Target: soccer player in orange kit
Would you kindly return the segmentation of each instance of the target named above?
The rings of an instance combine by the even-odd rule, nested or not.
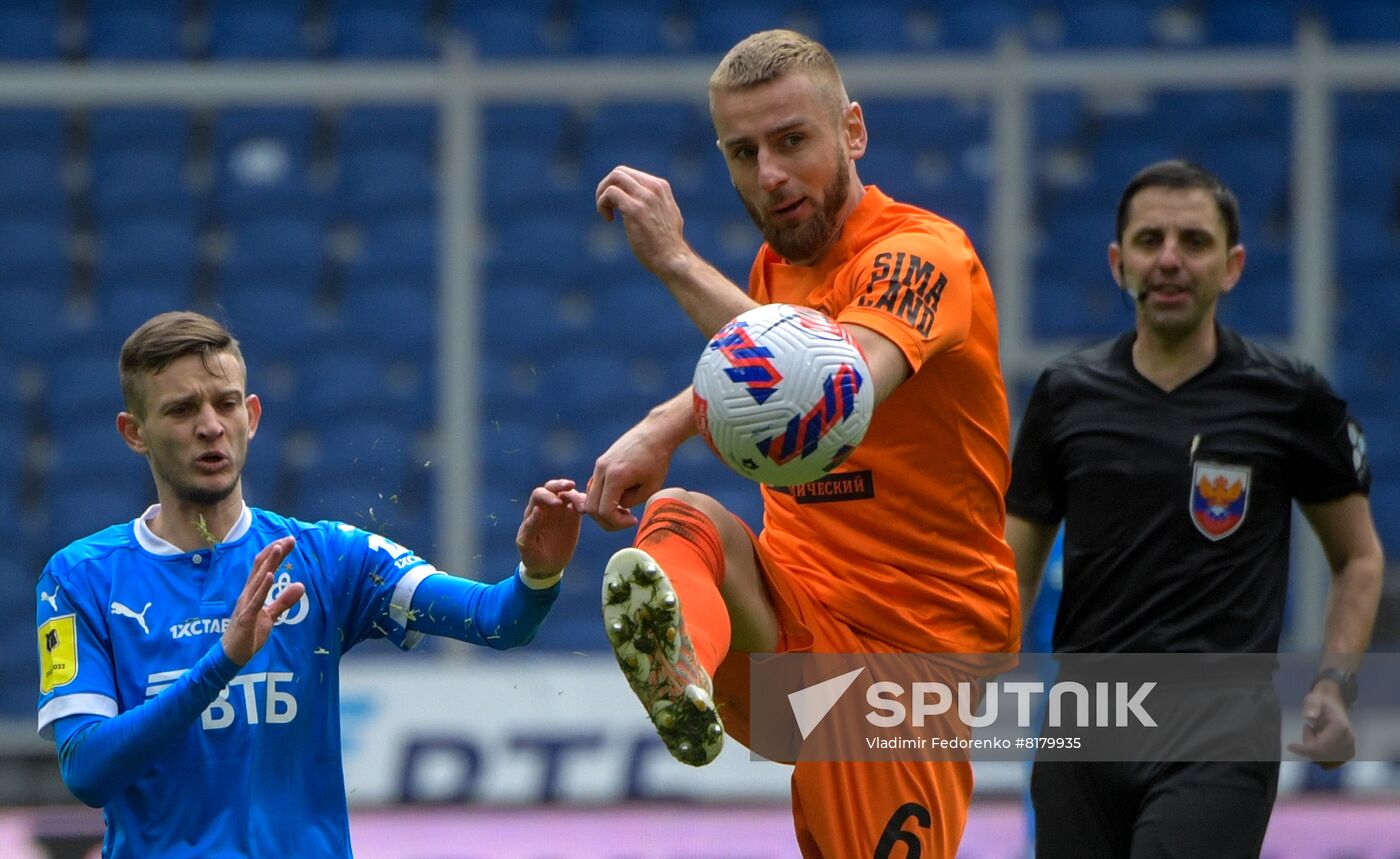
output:
[[[717,756],[725,731],[748,744],[748,654],[779,652],[872,653],[1012,653],[1019,646],[1020,618],[1012,554],[1002,538],[1009,471],[1009,417],[999,364],[996,310],[986,274],[963,229],[927,211],[896,202],[875,186],[861,186],[855,166],[868,144],[861,106],[850,101],[835,62],[823,45],[789,30],[751,35],[729,51],[709,80],[710,107],[720,149],[741,200],[765,239],[752,266],[747,294],[698,256],[683,238],[683,219],[666,180],[620,165],[598,185],[596,205],[608,220],[620,215],[635,257],[663,282],[702,332],[710,336],[740,312],[760,304],[783,302],[817,308],[849,330],[867,358],[878,404],[869,431],[854,453],[819,483],[783,489],[764,487],[765,523],[758,537],[712,497],[662,485],[673,451],[695,431],[689,390],[656,407],[597,459],[584,509],[610,531],[638,524],[635,546],[615,554],[604,574],[604,615],[619,662],[674,757],[696,766]],[[798,761],[793,769],[793,806],[798,841],[805,857],[867,857],[888,852],[896,841],[929,857],[955,856],[973,787],[968,761]],[[654,619],[675,617],[675,641],[640,633]],[[628,509],[647,502],[640,522]]]

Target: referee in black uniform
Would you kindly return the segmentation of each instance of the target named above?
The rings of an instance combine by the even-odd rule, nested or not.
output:
[[[1065,522],[1064,585],[1052,642],[1056,653],[1276,653],[1288,580],[1291,503],[1297,500],[1322,544],[1332,570],[1321,671],[1303,702],[1304,736],[1289,749],[1332,767],[1355,754],[1347,710],[1356,693],[1359,658],[1368,645],[1382,585],[1382,552],[1367,502],[1369,476],[1360,429],[1325,380],[1309,366],[1251,341],[1215,322],[1217,301],[1237,284],[1245,265],[1237,201],[1216,176],[1193,164],[1169,160],[1149,166],[1132,179],[1122,194],[1108,259],[1113,277],[1135,305],[1135,331],[1056,361],[1041,374],[1024,416],[1014,452],[1006,536],[1016,555],[1023,614],[1028,617],[1060,521]],[[1278,761],[1254,762],[1037,762],[1031,775],[1038,857],[1257,857],[1277,791]],[[1267,705],[1279,717],[1272,689]]]

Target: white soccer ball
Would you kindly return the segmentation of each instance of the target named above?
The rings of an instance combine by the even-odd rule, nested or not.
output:
[[[693,404],[697,427],[715,453],[737,473],[766,485],[787,486],[809,483],[827,474],[844,460],[865,436],[874,408],[873,384],[862,352],[844,328],[817,310],[786,304],[768,304],[744,312],[718,331],[706,346],[698,362],[693,379]]]

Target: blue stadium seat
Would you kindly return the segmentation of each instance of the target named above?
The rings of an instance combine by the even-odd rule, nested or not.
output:
[[[1390,224],[1382,213],[1374,209],[1358,208],[1338,208],[1336,223],[1336,254],[1340,279],[1347,289],[1365,289],[1371,285],[1390,281],[1400,269],[1400,231]]]
[[[788,0],[757,5],[737,0],[718,0],[697,4],[691,8],[694,35],[693,48],[696,52],[721,56],[738,42],[756,32],[778,27],[791,27],[794,4]]]
[[[622,2],[579,2],[575,1],[573,11],[574,37],[573,46],[579,54],[595,56],[653,56],[667,52],[669,48],[665,38],[668,10],[667,4],[633,0]]]
[[[377,356],[431,360],[436,338],[437,314],[435,292],[423,290],[416,285],[387,283],[376,287],[357,287],[346,291],[341,302],[341,313],[345,335],[362,344],[366,352]]]
[[[382,414],[384,405],[390,398],[386,374],[380,362],[362,355],[320,351],[302,359],[297,367],[300,412],[306,426],[315,427],[365,414],[372,407]]]
[[[538,364],[543,399],[562,414],[587,413],[615,415],[621,407],[629,405],[634,396],[630,376],[630,359],[618,351],[597,353],[582,347],[551,355],[543,354]]]
[[[63,152],[66,146],[64,115],[59,111],[46,108],[0,108],[0,149],[29,149],[54,153]]]
[[[383,421],[352,420],[327,422],[317,433],[317,455],[309,470],[313,473],[338,475],[357,481],[367,488],[383,492],[386,504],[396,503],[392,497],[405,489],[413,463],[419,462],[412,433],[402,424]]]
[[[560,187],[555,178],[560,168],[560,156],[556,150],[527,144],[491,146],[483,152],[480,170],[485,210],[494,219],[518,217],[533,211],[554,211],[570,203],[590,204],[591,196],[583,187],[582,177],[575,188]],[[529,183],[521,183],[521,177],[532,177]]]
[[[181,32],[183,25],[183,3],[179,0],[108,0],[92,5],[88,13],[88,56],[102,60],[172,60],[183,56]]]
[[[1032,297],[1032,333],[1039,338],[1070,338],[1080,340],[1097,340],[1114,336],[1132,325],[1133,311],[1105,270],[1096,280],[1085,277],[1071,278],[1051,276],[1037,277]]]
[[[302,359],[297,365],[299,418],[309,426],[323,426],[328,422],[354,417],[401,421],[407,426],[425,426],[433,420],[431,391],[426,390],[426,379],[421,366],[417,375],[404,378],[398,371],[401,367],[387,367],[382,360],[364,355],[357,349],[353,352],[336,351],[327,348]]]
[[[1394,325],[1378,324],[1381,320],[1389,321],[1400,319],[1400,273],[1400,269],[1391,268],[1380,272],[1372,277],[1343,283],[1339,320],[1339,340],[1348,347],[1394,355],[1400,360],[1400,350],[1396,349]]]
[[[357,255],[346,265],[346,288],[365,288],[388,281],[398,284],[417,284],[424,291],[433,290],[437,281],[437,221],[420,215],[409,217],[395,217],[391,216],[367,225]]]
[[[1323,15],[1332,38],[1340,43],[1393,41],[1400,40],[1400,6],[1390,0],[1331,0],[1319,6],[1319,12]]]
[[[1248,253],[1244,277],[1235,289],[1221,300],[1219,314],[1221,321],[1249,336],[1286,338],[1293,329],[1291,287],[1286,258],[1278,257],[1276,261],[1270,261],[1270,254],[1261,251]]]
[[[528,357],[506,356],[488,347],[483,349],[477,373],[481,412],[485,421],[501,421],[530,420],[550,407],[542,400],[538,369]]]
[[[299,519],[311,521],[324,520],[340,521],[393,539],[398,529],[408,517],[400,514],[408,507],[391,501],[392,492],[387,493],[357,475],[308,474],[292,494],[292,508],[287,514]]]
[[[119,384],[116,354],[91,351],[76,351],[61,354],[47,362],[44,367],[45,386],[41,404],[51,430],[74,421],[89,420],[107,425],[124,407]]]
[[[92,160],[92,181],[89,192],[93,216],[100,228],[122,221],[155,216],[191,220],[195,219],[194,196],[185,178],[186,164],[183,152],[139,149],[101,150]]]
[[[1291,4],[1274,2],[1270,0],[1232,0],[1232,2],[1204,3],[1202,7],[1208,45],[1263,45],[1284,46],[1292,43],[1296,24],[1296,14]]]
[[[559,53],[559,45],[547,35],[549,2],[487,2],[479,0],[455,0],[448,19],[455,30],[477,56],[487,60],[506,58],[523,59],[538,58]]]
[[[1170,143],[1159,139],[1144,139],[1101,136],[1094,140],[1092,162],[1099,181],[1122,188],[1138,171],[1150,164],[1170,158],[1180,157],[1181,152]]]
[[[68,258],[68,230],[64,223],[54,220],[11,216],[0,221],[0,234],[6,238],[0,244],[0,282],[13,282],[32,270],[48,268],[59,262],[66,262]]]
[[[814,5],[814,18],[817,32],[822,42],[840,60],[846,55],[903,53],[923,48],[916,36],[912,18],[918,5],[908,0],[875,0],[871,2],[850,2],[846,0],[827,0]]]
[[[1160,4],[1154,2],[1146,3],[1129,0],[1101,0],[1087,3],[1066,3],[1060,6],[1063,25],[1063,48],[1127,50],[1146,48],[1154,43],[1153,18]]]
[[[593,336],[601,343],[614,344],[618,335],[612,332],[624,332],[627,352],[638,355],[665,356],[674,350],[698,356],[705,340],[662,283],[639,268],[626,279],[612,279],[598,285],[595,295],[597,321],[593,328]]]
[[[0,149],[0,218],[19,216],[60,221],[66,219],[68,214],[68,193],[63,183],[63,162],[61,153],[27,149],[16,150]]]
[[[433,165],[420,153],[387,146],[382,148],[362,150],[345,155],[340,162],[340,177],[337,191],[338,209],[347,219],[357,220],[394,214],[405,215],[432,216],[435,209],[435,191],[437,182]]]
[[[88,133],[91,150],[99,155],[108,150],[158,150],[184,154],[189,146],[194,124],[192,114],[185,110],[161,108],[106,108],[92,111],[88,119]]]
[[[318,345],[320,335],[327,326],[319,309],[315,292],[293,285],[277,283],[227,282],[221,285],[218,302],[222,307],[231,330],[240,341],[249,360],[262,356],[264,360],[272,360],[274,356],[289,358],[304,354]]]
[[[122,440],[115,426],[116,412],[94,411],[85,415],[80,412],[70,415],[64,423],[52,426],[48,435],[52,455],[44,474],[46,483],[61,486],[76,484],[94,485],[104,483],[122,487],[140,487],[151,483],[150,470],[146,459],[128,448]],[[103,379],[110,388],[117,388],[115,371],[109,366],[109,378]]]
[[[588,250],[588,231],[592,226],[592,219],[584,220],[591,210],[580,215],[542,214],[523,215],[505,220],[495,225],[495,233],[485,250],[488,262],[505,262],[514,263],[538,258],[540,248],[549,248],[549,266],[559,273],[576,269],[582,265]]]
[[[698,145],[711,147],[714,132],[705,107],[700,103],[676,101],[610,101],[600,104],[587,119],[584,141],[585,148],[623,144],[636,140],[644,141],[652,145],[672,149]]]
[[[1361,135],[1392,140],[1400,131],[1400,93],[1382,90],[1365,90],[1361,91],[1343,91],[1335,94],[1336,125],[1344,139],[1352,135]]]
[[[210,11],[209,53],[216,60],[286,60],[308,58],[310,53],[302,28],[308,11],[307,0],[215,0]]]
[[[874,184],[893,193],[898,194],[909,185],[909,180],[914,172],[915,149],[899,140],[883,140],[877,145],[871,146],[857,164],[861,181],[865,184]]]
[[[393,147],[420,155],[425,160],[431,159],[437,147],[437,125],[436,112],[432,107],[364,106],[346,109],[336,122],[336,135],[338,151],[342,158],[356,152]]]
[[[911,98],[876,97],[858,98],[873,141],[872,149],[892,140],[911,147],[939,146],[954,150],[989,141],[989,106],[985,101],[956,99],[949,97]]]
[[[1263,90],[1163,90],[1156,94],[1152,117],[1161,137],[1178,147],[1188,147],[1206,137],[1223,139],[1233,136],[1286,140],[1291,133],[1290,97],[1284,90]]]
[[[1188,151],[1188,156],[1205,166],[1222,179],[1236,194],[1244,212],[1267,213],[1287,198],[1289,187],[1289,167],[1290,153],[1287,140],[1239,136],[1220,141],[1201,141],[1199,151]]]
[[[1056,148],[1072,144],[1083,130],[1087,121],[1083,94],[1065,90],[1061,91],[1038,91],[1032,95],[1031,116],[1034,137],[1038,148]]]
[[[99,282],[95,290],[95,342],[91,345],[99,351],[108,351],[115,357],[126,338],[140,325],[157,314],[177,310],[204,310],[196,306],[193,282],[175,284],[149,280],[142,275],[129,278],[115,278]]]
[[[14,358],[7,349],[0,349],[0,425],[19,435],[23,434],[27,425],[25,417],[26,407],[25,399],[21,394]],[[9,446],[0,446],[0,450],[22,451],[17,440],[11,439]],[[11,466],[23,466],[23,455],[7,457]]]
[[[404,3],[393,0],[340,0],[332,8],[332,25],[334,30],[331,49],[334,56],[342,58],[357,58],[407,60],[429,58],[433,52],[427,38],[428,0],[410,0]]]
[[[0,278],[0,291],[4,296],[4,313],[0,313],[0,351],[9,358],[20,361],[47,359],[57,345],[65,342],[72,334],[65,298],[67,286],[65,269],[48,269],[48,283],[35,283],[33,279],[27,276],[14,279]],[[4,225],[0,223],[0,235],[4,232]]]
[[[1391,217],[1400,204],[1400,153],[1396,152],[1393,140],[1367,133],[1363,136],[1355,134],[1343,135],[1337,144],[1336,167],[1336,180],[1339,206],[1348,210],[1361,209],[1376,213],[1378,219]]]
[[[107,225],[100,237],[101,249],[98,266],[109,272],[133,273],[137,272],[173,285],[192,284],[199,255],[199,240],[195,226],[189,221],[152,217],[133,221],[118,220]]]
[[[503,147],[524,146],[555,152],[572,142],[574,119],[572,111],[565,104],[490,104],[483,111],[483,122],[488,150]]]
[[[140,515],[155,499],[154,487],[147,485],[118,486],[107,483],[48,485],[44,492],[44,506],[47,528],[42,540],[45,551],[55,551],[70,543],[113,525],[130,521]]]
[[[314,110],[298,108],[248,108],[226,110],[219,114],[213,124],[214,155],[218,178],[214,201],[221,216],[236,220],[275,213],[306,215],[319,214],[323,204],[320,191],[310,179],[310,169],[317,119]]]
[[[281,285],[299,285],[301,291],[313,292],[318,288],[326,254],[326,231],[320,220],[297,217],[269,217],[237,223],[231,232],[232,240],[228,255],[223,261],[219,276],[222,283],[275,283]]]
[[[6,456],[0,458],[0,515],[7,523],[17,520],[22,480],[28,456],[28,439],[24,429],[20,404],[6,385],[5,390],[0,396],[0,419],[7,421],[0,425],[0,450],[6,451]]]
[[[588,193],[579,206],[578,212],[585,215],[593,211],[591,189],[617,166],[624,165],[666,178],[674,175],[677,155],[675,146],[661,145],[644,137],[616,137],[605,136],[588,145],[583,151],[580,160],[580,183],[590,189]]]
[[[484,404],[482,421],[478,429],[477,454],[482,480],[490,485],[514,486],[518,484],[523,487],[540,471],[545,432],[540,415],[529,415],[518,418],[496,418],[489,402]]]
[[[62,18],[62,0],[32,0],[24,3],[9,3],[0,8],[0,32],[5,35],[0,41],[0,60],[55,60],[60,58],[59,35]]]
[[[0,624],[0,720],[15,720],[32,719],[34,712],[34,693],[39,681],[33,622],[37,600],[36,583],[43,559],[18,558],[12,555],[0,559],[0,603],[5,607],[4,622]],[[11,540],[7,539],[6,547],[13,547],[21,538],[15,534]]]
[[[984,51],[994,48],[1004,33],[1023,32],[1025,15],[1017,2],[989,2],[949,4],[938,9],[942,27],[942,43],[948,47],[959,50]]]

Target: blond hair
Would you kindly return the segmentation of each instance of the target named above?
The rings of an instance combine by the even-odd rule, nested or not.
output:
[[[821,43],[794,31],[781,29],[757,32],[736,44],[719,63],[709,79],[709,91],[712,98],[715,93],[749,88],[770,82],[790,73],[806,74],[830,98],[833,110],[839,114],[849,101],[839,70],[833,57]]]
[[[144,406],[140,396],[139,381],[146,376],[158,374],[178,358],[193,354],[199,355],[206,370],[216,374],[215,356],[222,353],[230,354],[247,373],[238,342],[225,327],[210,317],[191,311],[174,311],[160,314],[143,323],[125,341],[120,352],[119,373],[123,397],[128,411],[140,415]]]

